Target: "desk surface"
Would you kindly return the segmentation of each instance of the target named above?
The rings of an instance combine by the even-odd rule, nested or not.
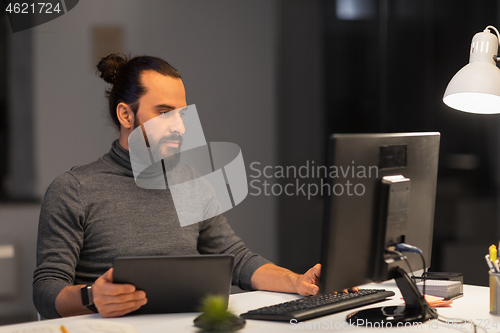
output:
[[[95,332],[141,332],[145,333],[158,332],[198,332],[197,328],[193,326],[193,321],[199,313],[184,313],[180,314],[145,315],[106,319],[101,318],[98,314],[27,323],[0,327],[0,333],[62,332],[59,329],[55,330],[56,325],[65,325],[70,333],[89,332],[84,326],[89,325],[95,327],[99,325],[116,324],[133,325],[132,330],[117,327],[113,330],[95,330]],[[455,300],[450,308],[438,308],[438,313],[445,317],[472,320],[487,331],[500,331],[500,317],[489,315],[489,288],[464,285],[464,297]],[[245,328],[240,332],[318,332],[333,331],[350,329],[345,321],[345,316],[354,310],[350,310],[296,324],[277,322],[247,320]],[[300,296],[289,294],[257,291],[230,295],[229,307],[234,313],[239,314],[249,310],[298,298]],[[432,320],[412,329],[427,332],[446,331],[453,332],[473,332],[472,324],[456,325],[438,323]],[[396,295],[391,300],[367,306],[363,308],[376,307],[383,305],[402,305],[402,300],[399,292],[393,280],[380,284],[368,284],[363,288],[383,288],[394,291]],[[403,331],[408,332],[408,328],[393,328],[390,332]],[[369,330],[365,328],[350,327],[361,332]],[[40,331],[44,326],[45,330]]]

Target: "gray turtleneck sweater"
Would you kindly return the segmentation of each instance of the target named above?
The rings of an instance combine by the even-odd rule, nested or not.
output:
[[[219,253],[235,255],[235,262],[232,283],[246,290],[251,290],[251,278],[256,269],[269,261],[249,251],[234,233],[222,215],[181,228],[169,190],[152,190],[140,188],[135,184],[128,151],[123,148],[115,140],[110,151],[95,162],[74,169],[56,178],[47,190],[40,214],[37,249],[37,266],[34,272],[33,289],[34,304],[41,316],[45,318],[60,317],[55,308],[55,298],[65,286],[79,284],[91,284],[111,267],[114,258],[125,256],[177,255],[210,254]]]

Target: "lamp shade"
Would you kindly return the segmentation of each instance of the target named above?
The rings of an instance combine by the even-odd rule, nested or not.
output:
[[[471,43],[470,63],[457,72],[448,85],[444,94],[443,101],[445,104],[455,109],[467,112],[486,114],[500,113],[500,70],[496,65],[496,56],[498,48],[498,40],[496,36],[486,31],[475,35]]]

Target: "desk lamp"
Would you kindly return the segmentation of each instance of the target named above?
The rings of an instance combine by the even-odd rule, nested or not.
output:
[[[492,26],[487,26],[484,31],[474,35],[471,45],[469,63],[454,75],[447,87],[443,97],[443,102],[450,107],[462,111],[481,114],[491,114],[500,113],[500,69],[496,66],[496,62],[500,59],[497,55],[499,42],[498,38],[499,34],[498,30]],[[489,29],[495,30],[497,36],[491,33]]]

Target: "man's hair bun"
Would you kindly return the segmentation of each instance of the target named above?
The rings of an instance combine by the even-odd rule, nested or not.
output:
[[[98,71],[101,78],[106,82],[111,84],[115,83],[118,71],[120,67],[128,62],[126,58],[118,54],[111,54],[101,59],[101,60],[97,66]]]

